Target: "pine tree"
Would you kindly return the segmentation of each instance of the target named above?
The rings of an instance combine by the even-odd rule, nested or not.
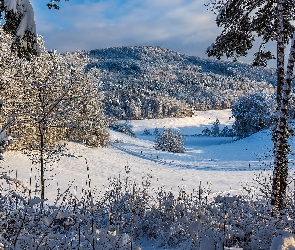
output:
[[[29,0],[0,0],[0,18],[5,20],[3,28],[5,32],[10,34],[14,37],[11,47],[12,51],[16,52],[19,57],[24,57],[30,59],[32,55],[35,55],[39,53],[39,50],[37,40],[36,27],[34,19],[34,12]]]
[[[215,122],[213,123],[213,127],[211,129],[211,135],[216,137],[219,136],[220,132],[220,127],[219,129],[220,122],[218,118],[217,118]]]
[[[285,201],[287,185],[288,169],[288,155],[290,148],[287,141],[290,134],[287,121],[288,115],[288,103],[291,90],[290,86],[292,81],[293,75],[295,51],[295,46],[294,42],[295,36],[295,28],[294,24],[295,16],[295,7],[294,0],[212,0],[208,6],[217,14],[216,22],[218,26],[223,28],[216,40],[207,50],[207,55],[216,57],[219,59],[224,56],[236,59],[241,56],[246,56],[249,49],[253,48],[253,43],[258,36],[262,41],[259,50],[254,55],[255,57],[253,65],[259,65],[266,66],[268,60],[274,58],[271,52],[264,49],[266,44],[273,41],[277,42],[277,53],[276,57],[277,63],[277,94],[276,101],[277,105],[276,112],[276,124],[273,131],[274,155],[274,165],[272,191],[271,203],[273,207],[273,211],[277,211],[285,208]],[[291,41],[291,47],[289,54],[287,69],[285,69],[284,61],[285,57],[285,45]]]

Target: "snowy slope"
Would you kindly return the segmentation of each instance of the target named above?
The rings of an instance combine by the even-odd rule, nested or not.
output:
[[[78,193],[86,186],[87,174],[87,165],[90,169],[91,188],[96,187],[97,192],[104,191],[108,183],[108,178],[114,176],[125,176],[125,166],[129,166],[131,170],[130,174],[140,182],[143,175],[150,173],[153,177],[152,185],[156,187],[165,186],[165,188],[177,192],[180,187],[184,187],[190,192],[199,188],[200,182],[206,186],[207,182],[211,183],[212,192],[227,192],[241,189],[241,183],[251,182],[254,175],[258,173],[260,168],[265,168],[264,163],[268,163],[272,159],[268,157],[260,162],[258,158],[268,154],[272,147],[271,136],[268,130],[260,132],[242,140],[234,141],[230,138],[215,138],[196,136],[205,126],[210,126],[215,119],[219,118],[222,126],[229,125],[234,121],[228,119],[230,115],[230,110],[197,112],[195,117],[188,118],[130,121],[138,138],[130,137],[118,132],[111,131],[111,143],[109,148],[88,148],[82,145],[74,143],[68,143],[68,151],[76,157],[63,157],[59,162],[54,164],[53,171],[46,173],[47,177],[55,173],[52,179],[46,181],[50,186],[46,190],[45,196],[52,200],[58,187],[62,190],[66,189],[70,182],[74,181],[73,186],[77,186]],[[160,129],[164,127],[172,127],[180,129],[182,133],[186,135],[186,152],[182,154],[176,154],[154,150],[154,135],[142,135],[143,129],[147,128],[152,131],[156,127]],[[29,181],[31,169],[31,164],[28,157],[18,152],[7,152],[5,156],[4,171],[9,172],[11,177],[15,177],[17,169],[17,177],[29,186]],[[34,167],[31,174],[34,186],[35,178],[38,182],[38,172]]]

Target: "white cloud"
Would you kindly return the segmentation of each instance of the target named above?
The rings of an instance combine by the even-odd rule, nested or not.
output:
[[[46,8],[35,8],[36,19],[38,32],[43,35],[48,48],[57,48],[60,52],[81,49],[89,50],[93,49],[114,46],[139,45],[158,45],[176,50],[180,52],[198,54],[203,55],[208,45],[212,43],[218,33],[214,20],[214,15],[208,11],[201,1],[195,0],[145,0],[141,1],[135,0],[129,0],[121,3],[117,0],[103,0],[105,1],[94,2],[86,4],[78,4],[73,1],[66,2],[59,11],[46,10]]]

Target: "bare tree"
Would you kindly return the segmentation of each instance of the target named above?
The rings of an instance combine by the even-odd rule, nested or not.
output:
[[[17,56],[10,58],[15,58],[13,69],[16,73],[11,76],[5,88],[1,93],[5,103],[1,120],[5,121],[6,117],[14,117],[14,121],[11,125],[9,129],[15,138],[14,149],[25,150],[30,153],[33,162],[39,166],[40,174],[41,198],[45,197],[45,180],[46,165],[50,165],[54,161],[58,160],[58,155],[63,154],[63,146],[65,141],[70,139],[88,144],[92,146],[107,146],[109,140],[107,119],[104,114],[98,90],[94,80],[94,76],[91,71],[85,74],[84,70],[85,66],[76,58],[72,58],[71,63],[63,56],[59,55],[54,52],[48,53],[39,38],[39,44],[41,51],[40,56],[32,57],[31,61],[17,58]],[[5,53],[10,53],[9,50]]]

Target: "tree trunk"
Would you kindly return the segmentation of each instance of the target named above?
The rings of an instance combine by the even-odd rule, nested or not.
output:
[[[277,98],[276,121],[275,127],[273,131],[274,155],[274,165],[273,176],[272,191],[271,204],[273,207],[273,212],[278,211],[284,208],[284,203],[286,191],[288,167],[288,157],[289,147],[287,142],[288,136],[287,111],[288,113],[288,98],[289,94],[285,84],[284,57],[285,47],[284,43],[283,30],[284,29],[283,24],[283,0],[278,0],[277,3],[277,69]]]
[[[45,197],[45,185],[44,174],[45,170],[44,161],[44,133],[43,124],[41,123],[39,123],[40,142],[39,148],[40,158],[40,176],[41,194],[41,199],[44,199]]]
[[[290,51],[288,61],[287,69],[284,83],[282,91],[282,105],[284,108],[284,112],[286,112],[286,115],[288,119],[288,112],[289,102],[291,91],[291,86],[293,75],[294,66],[295,52],[295,45],[294,41],[295,37],[295,31],[293,34]],[[290,131],[290,128],[287,122],[286,125],[286,129],[285,127],[286,135],[286,143],[285,147],[286,153],[286,162],[285,166],[281,169],[280,185],[281,185],[280,189],[281,189],[279,200],[280,208],[284,208],[285,204],[285,200],[287,187],[288,183],[287,184],[288,172],[288,161],[287,154],[291,152],[291,149],[287,142],[287,140],[293,133],[293,131]]]

